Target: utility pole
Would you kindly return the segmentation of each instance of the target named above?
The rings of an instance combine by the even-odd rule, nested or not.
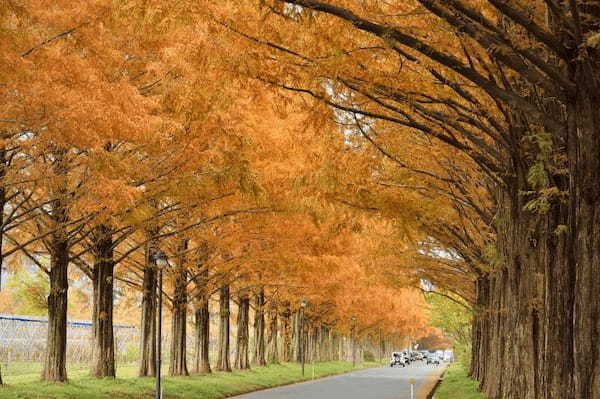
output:
[[[157,308],[157,325],[156,354],[156,399],[162,399],[161,384],[161,369],[162,335],[162,283],[163,279],[162,274],[162,268],[159,268],[158,272],[157,299],[158,303]]]
[[[158,275],[157,294],[156,292],[157,300],[157,313],[156,346],[156,368],[155,372],[156,378],[156,386],[155,399],[162,399],[161,376],[162,328],[162,296],[163,274],[163,268],[168,266],[168,260],[164,252],[158,250],[153,255],[154,262],[157,267]]]

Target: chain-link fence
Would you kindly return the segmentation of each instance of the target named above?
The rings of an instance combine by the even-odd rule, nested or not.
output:
[[[0,315],[0,361],[4,363],[19,362],[41,362],[44,358],[48,324],[47,319],[29,316],[9,315]],[[67,362],[82,363],[91,362],[92,352],[91,340],[92,336],[92,323],[85,321],[70,320],[67,324]],[[114,325],[115,357],[117,362],[126,362],[136,360],[131,358],[132,348],[139,340],[139,331],[135,326],[123,325]]]
[[[14,315],[0,315],[0,362],[4,376],[9,377],[29,375],[29,379],[36,378],[41,372],[45,354],[48,322],[46,318]],[[82,375],[88,374],[92,364],[92,324],[88,321],[69,320],[67,324],[67,367],[69,375],[77,374]],[[115,324],[114,329],[115,355],[117,374],[135,376],[140,356],[140,331],[137,326]],[[346,337],[340,337],[335,343],[331,341],[326,356],[316,356],[311,342],[307,338],[307,353],[305,358],[307,362],[320,361],[335,359],[352,361],[352,342]],[[219,316],[217,307],[211,309],[210,320],[209,358],[212,366],[216,366],[218,354]],[[163,340],[162,348],[163,366],[168,367],[171,340],[170,321],[167,315],[163,323]],[[188,317],[186,349],[189,369],[191,372],[195,351],[194,325],[190,321],[194,318]],[[237,327],[235,323],[237,306],[232,303],[232,313],[230,333],[230,349],[231,363],[233,364],[236,349]],[[249,322],[250,333],[249,352],[252,360],[256,344],[253,331],[253,313],[252,309]],[[283,332],[280,328],[278,332],[278,358],[283,359]],[[363,343],[357,342],[355,349],[357,362],[363,361]],[[290,360],[296,359],[296,354],[292,351]],[[264,342],[267,344],[267,335]]]
[[[41,373],[43,363],[45,355],[48,323],[47,318],[2,314],[0,318],[0,362],[4,376],[9,376]],[[67,367],[69,372],[87,370],[91,369],[93,344],[92,339],[92,323],[88,321],[69,320],[67,324]],[[140,358],[140,329],[136,326],[115,324],[114,329],[115,359],[117,371],[121,368],[135,369]],[[209,356],[212,366],[216,363],[218,355],[218,313],[211,312],[209,351]],[[171,340],[170,327],[170,320],[166,317],[163,323],[162,355],[164,366],[168,365]],[[193,330],[194,326],[188,322],[187,329],[186,351],[190,370],[195,350],[195,346]],[[236,328],[231,328],[230,340],[231,358],[235,353]]]
[[[48,324],[47,319],[38,317],[14,315],[0,315],[0,361],[3,365],[3,374],[7,376],[41,372],[42,363],[45,355]],[[80,369],[89,368],[92,358],[92,323],[85,321],[70,320],[67,324],[67,362],[70,369]],[[115,360],[119,365],[136,362],[139,349],[139,330],[136,326],[124,325],[114,325]]]

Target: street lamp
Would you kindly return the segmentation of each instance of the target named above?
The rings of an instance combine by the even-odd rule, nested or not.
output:
[[[353,367],[355,367],[356,363],[356,359],[355,354],[356,356],[355,345],[356,341],[355,337],[356,321],[357,320],[356,316],[352,316],[351,319],[353,323],[352,328],[352,359]]]
[[[302,373],[303,378],[305,374],[305,364],[304,331],[304,311],[308,304],[308,302],[303,298],[300,302],[300,327],[299,331],[300,335],[299,338],[300,348],[300,354]]]
[[[166,255],[162,250],[158,250],[151,256],[158,270],[157,299],[157,306],[158,314],[157,312],[156,351],[156,369],[155,373],[156,377],[156,388],[155,399],[162,399],[161,384],[161,375],[162,327],[162,285],[163,279],[162,272],[164,268],[168,266],[168,260]]]

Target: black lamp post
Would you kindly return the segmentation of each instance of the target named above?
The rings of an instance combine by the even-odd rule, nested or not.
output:
[[[156,350],[156,368],[155,372],[156,378],[156,388],[155,399],[162,399],[161,382],[161,369],[162,347],[162,287],[163,277],[162,273],[163,269],[168,266],[168,260],[166,255],[162,250],[157,250],[152,257],[158,270],[157,299],[157,311]]]
[[[304,345],[305,347],[304,338],[304,311],[309,302],[303,299],[300,302],[300,333],[299,340],[301,364],[302,372],[302,376],[306,375],[305,374],[305,350]]]
[[[356,363],[356,359],[355,354],[356,356],[355,345],[356,340],[355,338],[356,320],[357,320],[356,316],[352,316],[351,321],[352,319],[353,324],[352,325],[352,359],[353,367],[355,367]]]

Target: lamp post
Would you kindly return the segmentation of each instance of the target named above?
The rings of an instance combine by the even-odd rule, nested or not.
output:
[[[355,337],[356,321],[357,320],[356,316],[352,316],[351,321],[352,319],[352,334],[351,332],[352,338],[352,359],[353,367],[355,367],[356,363],[356,359],[355,354],[356,356],[355,345],[356,341]]]
[[[308,303],[304,298],[300,302],[300,318],[299,345],[301,364],[302,372],[302,376],[306,375],[305,374],[305,350],[304,345],[305,347],[304,338],[304,312],[306,307]]]
[[[164,267],[168,266],[168,261],[167,257],[163,251],[157,250],[152,257],[157,268],[158,272],[157,297],[157,311],[156,352],[156,368],[155,372],[156,378],[156,388],[155,399],[162,399],[161,382],[161,362],[162,354],[161,356],[162,346],[162,285],[163,279],[162,272]]]

